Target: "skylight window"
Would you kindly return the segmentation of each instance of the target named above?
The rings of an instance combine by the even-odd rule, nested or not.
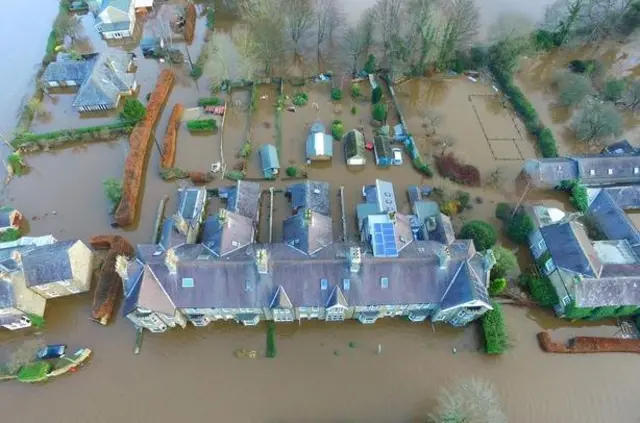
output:
[[[194,279],[192,278],[182,278],[182,287],[185,288],[190,288],[194,287]]]
[[[387,277],[383,277],[380,279],[381,287],[387,289],[389,285],[389,279]]]
[[[321,290],[327,290],[328,288],[328,280],[326,279],[321,279]]]

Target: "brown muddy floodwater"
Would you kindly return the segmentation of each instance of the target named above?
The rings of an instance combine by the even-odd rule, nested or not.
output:
[[[37,387],[8,382],[0,385],[1,423],[82,423],[208,421],[272,423],[315,422],[423,422],[440,387],[460,377],[483,377],[495,382],[510,423],[565,423],[638,422],[637,389],[638,357],[620,354],[573,356],[549,355],[538,350],[535,335],[541,328],[558,329],[553,335],[559,339],[580,334],[614,334],[612,326],[574,327],[543,312],[505,307],[513,348],[501,358],[489,358],[478,352],[479,339],[476,325],[463,330],[388,320],[369,326],[351,322],[340,324],[318,322],[278,326],[277,359],[236,359],[232,353],[240,347],[265,352],[265,327],[247,328],[230,323],[146,336],[140,356],[133,355],[134,329],[120,317],[106,329],[89,321],[91,294],[49,301],[44,336],[47,342],[91,347],[95,353],[90,364],[76,374]],[[463,160],[480,168],[483,177],[499,167],[504,177],[496,188],[464,189],[482,201],[456,219],[456,225],[469,218],[492,219],[496,201],[512,200],[516,194],[512,181],[523,160],[535,156],[535,150],[521,123],[502,107],[489,86],[460,78],[409,81],[397,89],[401,106],[425,156],[437,153],[433,137],[424,132],[423,111],[433,109],[445,116],[436,133],[456,140],[451,150]],[[111,142],[26,157],[33,170],[25,177],[15,179],[2,191],[2,203],[16,206],[28,217],[31,235],[53,234],[61,239],[76,237],[85,239],[96,233],[123,232],[110,228],[101,183],[105,178],[120,176],[128,146],[125,139]],[[57,7],[56,0],[21,0],[5,10],[0,31],[6,52],[4,78],[0,78],[4,114],[0,121],[2,133],[10,133],[15,121],[14,116],[39,64]],[[220,158],[220,138],[224,138],[222,152],[229,167],[234,167],[241,144],[248,138],[257,145],[276,142],[275,90],[260,86],[256,111],[249,117],[249,92],[237,91],[226,97],[229,105],[224,131],[208,136],[191,136],[182,128],[179,133],[176,166],[191,170],[205,170]],[[404,165],[385,169],[375,167],[371,153],[366,166],[358,171],[346,170],[341,143],[335,142],[333,164],[308,166],[309,177],[332,183],[335,238],[341,236],[337,193],[340,185],[345,185],[349,234],[354,234],[353,206],[361,200],[361,186],[381,177],[394,182],[401,211],[408,211],[405,189],[409,184],[431,183],[450,193],[462,188],[440,178],[427,181],[412,170],[407,156]],[[307,86],[309,105],[282,115],[281,165],[304,167],[304,142],[309,124],[317,119],[329,126],[334,119],[342,120],[346,128],[362,127],[368,139],[373,133],[368,121],[369,103],[346,98],[338,105],[329,100],[330,84]],[[176,184],[163,183],[158,177],[159,153],[154,147],[150,157],[138,225],[123,233],[135,244],[150,240],[158,200],[164,195],[171,195],[168,211],[174,210]],[[34,123],[33,130],[40,131],[95,124],[115,118],[115,112],[79,119],[70,107],[71,96],[60,94],[44,100],[49,117]],[[180,101],[188,109],[210,90],[204,77],[196,86],[183,66],[177,70],[179,78],[155,131],[161,141],[173,105]],[[484,27],[497,10],[517,9],[539,17],[546,2],[479,0]],[[134,44],[106,45],[92,29],[93,18],[84,16],[84,36],[77,45],[81,51],[123,49],[141,52]],[[153,88],[157,75],[166,64],[141,59],[137,77],[141,87],[139,95],[143,99]],[[275,195],[274,241],[282,238],[281,219],[291,212],[283,194]],[[11,333],[0,332],[0,356],[33,335],[31,331]],[[374,1],[344,1],[350,21]],[[205,30],[203,19],[199,19],[191,55],[196,57],[201,46]],[[247,168],[250,176],[260,174],[256,153]],[[260,241],[267,241],[269,233],[261,222]],[[151,30],[144,24],[138,30],[139,37]],[[279,181],[272,185],[281,189],[291,181]],[[209,211],[214,213],[221,202],[214,200]],[[285,95],[292,95],[296,89],[285,85]],[[228,184],[217,180],[211,187]]]

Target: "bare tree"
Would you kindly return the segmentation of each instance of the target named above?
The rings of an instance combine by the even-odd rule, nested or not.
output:
[[[430,422],[437,423],[452,422],[467,422],[471,423],[478,422],[507,423],[507,418],[502,410],[497,392],[492,384],[486,381],[475,379],[465,379],[458,382],[452,390],[447,389],[443,389],[437,399],[437,405],[435,411],[429,416]]]
[[[216,91],[224,81],[231,78],[230,71],[227,61],[231,53],[229,46],[224,37],[219,34],[213,33],[203,48],[207,48],[209,50],[208,59],[204,68],[203,74],[209,77],[211,91]]]
[[[415,34],[417,38],[410,49],[419,51],[417,63],[413,64],[413,73],[423,74],[425,70],[427,60],[435,43],[437,35],[437,23],[435,22],[434,15],[436,7],[436,0],[405,0],[404,13],[408,17],[409,27],[409,34]]]
[[[363,51],[363,55],[367,57],[374,42],[375,16],[375,10],[370,8],[365,11],[360,18],[357,28],[358,33],[362,43]]]
[[[589,142],[619,135],[622,131],[623,123],[622,115],[618,112],[613,104],[608,102],[604,103],[594,100],[587,100],[576,113],[571,123],[571,127],[575,132],[578,139],[582,141]]]
[[[285,30],[291,39],[294,45],[294,51],[297,52],[300,40],[309,32],[313,25],[314,13],[310,0],[288,0],[282,3],[282,11],[284,15]]]
[[[374,21],[375,15],[372,9],[368,9],[361,17],[356,27],[348,27],[343,35],[343,46],[344,50],[351,60],[353,73],[357,71],[358,61],[362,56],[366,57],[373,43]]]
[[[442,5],[444,17],[444,24],[438,62],[439,67],[446,67],[450,62],[456,52],[468,48],[473,39],[477,33],[479,26],[479,19],[478,10],[473,0],[452,0],[444,2]]]
[[[629,87],[624,97],[624,101],[627,108],[634,112],[640,111],[640,78],[630,83]]]
[[[326,42],[331,38],[339,17],[339,11],[336,0],[316,0],[315,8],[316,28],[316,46],[318,70],[320,71],[320,65],[322,52],[322,48]]]
[[[239,61],[238,66],[241,74],[241,78],[248,80],[252,80],[256,73],[257,67],[255,59],[257,48],[249,29],[247,25],[238,24],[234,26],[232,33],[232,39],[239,56]]]
[[[601,41],[611,35],[615,32],[619,23],[623,16],[630,7],[634,0],[586,0],[580,11],[581,13],[577,16],[579,33],[583,34],[589,40],[597,42]]]
[[[283,14],[280,7],[280,3],[272,0],[244,0],[241,5],[243,16],[248,25],[251,36],[255,44],[254,55],[255,59],[263,66],[267,75],[271,75],[272,69],[274,63],[280,63],[284,52],[285,39]]]
[[[435,134],[437,127],[441,124],[443,120],[443,116],[435,110],[431,109],[425,109],[420,115],[422,122],[422,126],[425,130],[427,136],[431,136]]]
[[[400,21],[402,0],[378,0],[375,7],[376,13],[376,20],[380,28],[382,40],[383,56],[383,61],[387,67],[389,65],[389,56],[390,56],[394,41],[394,35],[396,35],[400,27]]]

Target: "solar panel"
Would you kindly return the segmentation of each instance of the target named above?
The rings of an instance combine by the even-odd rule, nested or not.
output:
[[[374,256],[383,257],[395,257],[399,254],[396,246],[395,231],[394,224],[389,222],[387,223],[376,223],[372,226],[374,230],[372,244],[373,244]]]

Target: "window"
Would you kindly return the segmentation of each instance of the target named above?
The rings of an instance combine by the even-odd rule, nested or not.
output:
[[[545,268],[545,272],[548,274],[552,272],[556,268],[554,263],[553,260],[554,259],[550,259],[546,261],[544,266]]]
[[[595,171],[594,169],[590,169],[589,172],[590,176],[594,176],[595,175]]]
[[[67,86],[75,86],[76,84],[77,83],[73,80],[68,80],[66,81],[65,81]]]
[[[381,287],[384,288],[388,288],[389,284],[389,279],[387,277],[383,277],[380,279]]]
[[[49,81],[48,84],[51,87],[59,87],[59,83],[56,81]]]
[[[636,174],[640,173],[640,168],[638,167],[634,167],[633,173]]]
[[[343,287],[344,291],[349,291],[350,287],[350,279],[343,279]]]
[[[57,292],[53,291],[46,293],[49,298],[54,298],[59,296],[59,294]]]
[[[321,279],[321,290],[327,290],[328,288],[328,280],[326,279]]]
[[[538,243],[537,247],[541,250],[546,250],[546,245],[544,239],[541,239]]]
[[[613,173],[613,169],[608,169],[608,175],[612,175]]]
[[[562,298],[562,303],[564,306],[568,306],[571,302],[571,300],[569,296],[566,296]]]
[[[294,320],[294,317],[292,312],[288,309],[274,309],[273,311],[273,315],[274,321],[279,322],[290,322]]]
[[[245,280],[244,290],[247,291],[253,291],[253,286],[250,280]]]

